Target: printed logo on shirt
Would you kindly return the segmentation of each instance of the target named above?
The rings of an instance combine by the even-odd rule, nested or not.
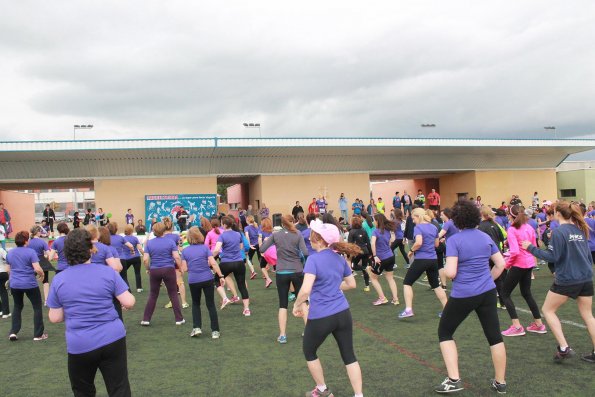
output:
[[[570,234],[569,237],[569,242],[580,242],[584,241],[584,236],[581,234]]]

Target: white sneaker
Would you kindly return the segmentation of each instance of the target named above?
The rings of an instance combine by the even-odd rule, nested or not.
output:
[[[150,322],[148,321],[141,321],[140,324],[142,326],[149,326],[150,324]]]
[[[176,321],[176,325],[181,325],[185,324],[185,319],[180,320],[182,321]]]
[[[140,288],[138,290],[137,288],[137,293],[140,293],[144,291],[142,290],[144,289]]]
[[[190,334],[190,337],[193,337],[202,335],[202,332],[200,328],[193,328]]]
[[[220,337],[220,332],[218,331],[213,331],[212,334],[212,339],[219,339]]]
[[[189,307],[190,305],[187,303],[183,304],[182,303],[182,308],[184,308],[184,309]]]
[[[8,314],[2,315],[2,319],[6,319],[10,317],[11,317],[12,314],[10,313]]]
[[[251,312],[249,308],[247,308],[243,310],[243,315],[247,317],[247,316],[251,316]]]

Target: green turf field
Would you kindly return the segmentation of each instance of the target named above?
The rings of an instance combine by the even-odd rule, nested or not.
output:
[[[136,294],[137,304],[133,310],[124,313],[127,330],[129,376],[134,396],[301,396],[313,386],[301,349],[301,334],[303,327],[301,320],[291,317],[288,324],[288,344],[277,344],[277,296],[274,284],[266,291],[261,278],[249,281],[252,317],[244,318],[241,314],[241,305],[233,305],[220,312],[221,340],[211,340],[206,308],[203,308],[203,329],[208,335],[192,339],[188,336],[192,327],[191,309],[184,309],[187,324],[175,327],[172,310],[162,308],[168,299],[163,288],[150,328],[139,326],[148,292]],[[365,396],[433,396],[433,387],[443,380],[445,372],[438,346],[437,335],[439,304],[432,292],[422,285],[415,285],[415,318],[398,320],[397,315],[402,306],[372,307],[371,302],[377,297],[373,292],[363,293],[363,277],[357,276],[358,289],[346,293],[353,312],[355,350],[362,368]],[[8,342],[9,320],[0,320],[0,396],[71,396],[67,371],[63,324],[54,325],[46,321],[47,341],[33,343],[31,309],[26,300],[19,342]],[[556,342],[551,334],[532,335],[506,339],[508,358],[507,378],[510,396],[595,396],[595,366],[582,361],[578,357],[561,365],[551,362]],[[457,332],[461,373],[467,389],[459,394],[472,396],[495,395],[488,386],[493,372],[488,347],[476,318],[471,316]],[[318,352],[325,370],[327,384],[338,397],[351,396],[352,392],[334,340],[330,337]],[[564,325],[567,338],[579,355],[592,347],[574,304],[570,303],[560,313],[561,318],[578,324]],[[552,280],[546,268],[537,273],[533,290],[540,305]],[[507,313],[500,311],[501,329],[511,325]],[[518,307],[527,310],[526,305],[516,290],[514,298]],[[107,395],[99,374],[96,381],[99,395]],[[523,324],[528,325],[531,316],[525,311],[519,313]],[[398,278],[404,276],[401,257],[395,274]],[[402,301],[401,278],[397,282]],[[129,269],[129,278],[133,279],[133,271]]]

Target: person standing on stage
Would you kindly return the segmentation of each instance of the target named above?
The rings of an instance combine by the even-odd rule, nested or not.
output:
[[[54,222],[56,218],[54,210],[50,207],[50,204],[46,204],[45,208],[43,212],[43,218],[46,222],[49,228],[50,234],[51,232],[50,237],[54,238]]]
[[[185,210],[184,206],[180,206],[180,208],[177,212],[176,214],[176,218],[179,228],[181,232],[186,230],[188,217],[189,216],[187,211]]]
[[[131,209],[128,209],[126,215],[125,213],[126,225],[134,225],[134,216]]]

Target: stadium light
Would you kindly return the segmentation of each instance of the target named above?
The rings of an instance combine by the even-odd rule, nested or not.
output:
[[[93,127],[93,125],[89,124],[87,125],[73,125],[73,140],[76,140],[76,130],[79,129],[92,129]]]
[[[261,124],[259,123],[248,123],[244,122],[243,125],[246,128],[257,128],[259,132],[259,137],[262,138],[261,131]]]
[[[434,124],[421,124],[421,127],[425,128],[430,127],[430,128],[435,127],[437,126]]]
[[[557,134],[556,127],[554,126],[544,126],[543,128],[546,130],[550,130],[554,132],[554,138],[557,139]]]

